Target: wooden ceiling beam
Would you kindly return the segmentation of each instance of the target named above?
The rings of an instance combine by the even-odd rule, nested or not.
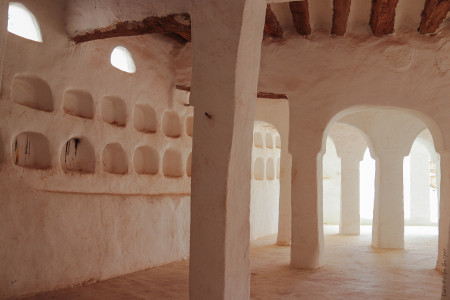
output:
[[[418,29],[419,33],[423,34],[434,33],[438,28],[445,18],[450,8],[450,0],[426,0],[424,8],[421,14],[421,21],[420,25]]]
[[[141,21],[129,21],[119,22],[106,28],[96,29],[70,38],[76,43],[81,43],[101,39],[117,37],[132,36],[156,33],[160,33],[168,35],[173,38],[177,39],[181,42],[184,40],[189,43],[190,39],[191,26],[189,13],[181,13],[179,14],[173,14],[161,17],[148,17]]]
[[[264,29],[264,36],[267,37],[269,36],[276,39],[283,39],[283,31],[278,20],[276,16],[273,12],[271,8],[270,4],[268,4],[266,9],[266,13]]]
[[[276,99],[288,99],[287,95],[285,94],[279,94],[267,92],[258,92],[257,94],[257,98]],[[176,85],[176,89],[184,91],[190,92],[191,88],[190,86],[182,85]]]
[[[309,1],[306,0],[302,1],[295,1],[289,2],[289,5],[291,12],[294,26],[296,30],[299,35],[310,35],[311,33],[311,28],[309,20],[309,15],[308,2]]]
[[[398,1],[399,0],[372,0],[372,4],[370,22],[371,29],[373,34],[378,37],[390,34],[394,32],[395,15],[395,11]]]
[[[333,35],[342,36],[346,33],[349,14],[350,12],[351,0],[334,0],[333,3],[333,10],[332,29],[331,34]]]

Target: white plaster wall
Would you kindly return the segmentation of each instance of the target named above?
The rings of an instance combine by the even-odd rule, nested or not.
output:
[[[329,224],[338,225],[340,224],[341,186],[341,159],[338,157],[335,146],[332,139],[328,136],[326,144],[326,151],[323,157],[323,220],[324,224]]]
[[[277,233],[278,229],[280,189],[280,178],[277,178],[277,162],[281,157],[281,148],[276,148],[276,136],[280,136],[277,130],[272,124],[260,121],[255,121],[254,133],[259,133],[263,138],[263,143],[262,147],[257,146],[253,142],[252,155],[252,173],[251,188],[250,211],[250,239],[254,240],[261,237]],[[255,179],[255,162],[258,158],[262,159],[264,163],[264,179]],[[269,169],[267,163],[269,158],[273,160],[274,164],[273,175],[273,180],[267,174]],[[269,146],[266,139],[269,135],[273,142],[272,147]]]
[[[173,44],[157,35],[104,40],[78,45],[69,43],[64,29],[64,2],[44,1],[24,1],[25,5],[34,13],[40,24],[44,42],[40,44],[9,34],[4,63],[0,112],[0,226],[0,274],[0,298],[8,298],[111,277],[156,266],[188,257],[189,252],[190,178],[185,172],[192,141],[186,130],[185,119],[193,113],[184,104],[188,103],[188,94],[174,89],[174,73],[171,65]],[[45,170],[29,169],[15,165],[14,137],[26,131],[41,133],[49,140],[51,167]],[[16,74],[39,76],[51,89],[54,111],[46,112],[15,103],[11,96],[11,85]],[[89,141],[95,154],[95,172],[91,174],[63,171],[61,164],[61,154],[64,150],[66,141],[75,137],[82,137]],[[63,96],[68,89],[83,89],[92,95],[94,106],[94,119],[81,118],[64,113]],[[102,118],[101,103],[103,97],[111,95],[124,99],[126,111],[126,126],[120,127],[105,123]],[[124,175],[105,173],[102,161],[103,150],[109,143],[121,143],[128,170]],[[137,174],[133,164],[134,150],[141,146],[149,146],[158,153],[158,173],[154,175]],[[136,103],[145,103],[155,110],[157,117],[157,129],[155,133],[143,133],[133,127],[133,114]],[[112,67],[109,62],[112,49],[118,45],[124,46],[131,52],[137,67],[136,74],[127,74]],[[163,175],[163,158],[166,149],[174,149],[180,156],[181,177],[168,177]],[[175,112],[180,118],[180,136],[176,138],[164,136],[161,120],[165,111]]]

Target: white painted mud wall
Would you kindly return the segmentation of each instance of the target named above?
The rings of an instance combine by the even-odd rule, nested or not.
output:
[[[188,103],[188,93],[175,91],[173,78],[172,53],[176,45],[158,35],[111,39],[76,45],[69,41],[64,30],[64,2],[46,1],[24,1],[25,5],[34,13],[40,24],[44,42],[40,44],[9,34],[5,52],[0,107],[0,236],[0,298],[14,297],[107,278],[160,265],[189,257],[189,233],[190,183],[188,158],[191,151],[191,130],[188,119],[193,113],[183,104]],[[117,44],[126,47],[133,56],[137,69],[135,75],[122,72],[110,66],[110,53]],[[74,155],[73,142],[68,155],[67,142],[72,139],[80,139],[78,156]],[[120,102],[120,111],[107,104],[105,96],[112,96]],[[120,123],[113,121],[123,109]],[[25,133],[15,147],[15,137]],[[108,148],[120,150],[109,152],[104,150],[113,144],[118,146]],[[68,167],[68,159],[73,159],[74,164]],[[153,118],[152,122],[145,124],[144,120]],[[75,96],[67,102],[67,95]]]

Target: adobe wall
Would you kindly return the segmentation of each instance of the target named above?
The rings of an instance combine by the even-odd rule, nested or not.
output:
[[[68,40],[64,28],[64,4],[53,1],[24,1],[25,5],[34,13],[40,25],[44,42],[40,44],[9,34],[3,69],[2,93],[0,104],[0,241],[0,298],[13,297],[107,278],[160,265],[189,257],[190,179],[187,172],[192,143],[190,123],[186,122],[192,114],[192,109],[187,109],[188,93],[175,91],[171,52],[177,46],[157,35],[97,41],[76,46]],[[122,72],[110,66],[110,53],[116,45],[125,46],[133,56],[138,70],[134,75]],[[121,115],[122,108],[127,112]]]

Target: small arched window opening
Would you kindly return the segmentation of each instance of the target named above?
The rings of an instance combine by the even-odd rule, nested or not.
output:
[[[136,67],[133,59],[131,54],[125,47],[121,46],[117,46],[112,50],[110,61],[113,66],[122,71],[129,73],[135,73],[136,71]]]
[[[12,2],[9,4],[8,15],[8,22],[7,29],[9,32],[24,38],[38,42],[43,42],[42,37],[39,25],[35,17],[23,4],[16,2]]]

